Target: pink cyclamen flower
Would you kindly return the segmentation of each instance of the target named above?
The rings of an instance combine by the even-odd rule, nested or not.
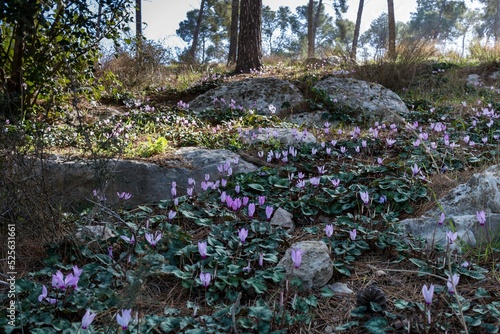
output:
[[[132,196],[132,194],[125,192],[117,192],[117,195],[119,199],[126,200],[130,199]]]
[[[199,277],[202,284],[206,289],[210,283],[211,279],[211,274],[207,272],[208,273],[205,273],[201,272]]]
[[[291,252],[291,256],[294,267],[295,268],[299,268],[302,260],[302,250],[300,249],[293,249],[292,247]]]
[[[42,294],[39,295],[38,300],[40,302],[42,302],[43,299],[46,299],[48,293],[47,289],[45,285],[43,285],[42,288]]]
[[[450,277],[448,274],[447,288],[448,286],[448,292],[451,294],[455,293],[456,289],[457,284],[458,286],[460,276],[458,274],[454,274]]]
[[[154,235],[150,233],[146,233],[145,236],[146,239],[152,247],[155,247],[158,242],[162,237],[162,233],[159,233],[157,230]]]
[[[116,319],[117,319],[117,323],[122,327],[122,330],[126,330],[131,319],[131,309],[122,309],[121,312],[121,314],[117,314]]]
[[[340,179],[332,179],[331,181],[332,185],[336,188],[338,187],[340,183]]]
[[[57,288],[63,290],[66,288],[65,279],[64,281],[64,276],[60,270],[58,270],[52,277],[52,286],[53,288]]]
[[[113,248],[114,247],[110,246],[108,248],[108,256],[111,258],[113,258]]]
[[[446,235],[447,241],[448,239],[449,244],[453,244],[453,242],[457,239],[458,233],[456,232],[447,231]]]
[[[254,204],[253,202],[248,204],[248,215],[249,217],[253,217],[253,216],[255,212],[255,202]]]
[[[265,211],[267,219],[270,219],[274,210],[275,209],[271,206],[266,206]]]
[[[86,329],[87,329],[94,319],[96,315],[96,313],[92,313],[88,308],[85,314],[82,319],[82,323],[81,328],[85,330]]]
[[[126,236],[121,236],[119,237],[128,243],[133,244],[135,243],[135,238],[133,234],[131,238],[130,238]]]
[[[260,206],[261,204],[261,206],[265,203],[266,197],[267,196],[258,196],[258,202]]]
[[[445,214],[443,213],[441,213],[440,218],[438,222],[439,225],[442,225],[444,223],[445,219]]]
[[[370,199],[369,200],[369,195],[368,191],[364,191],[366,192],[361,192],[359,193],[360,197],[364,204],[365,205],[369,205]]]
[[[411,168],[413,176],[414,176],[420,173],[420,167],[417,167],[419,166],[415,163],[412,167],[411,165]]]
[[[424,285],[422,289],[422,291],[424,298],[425,302],[427,305],[431,305],[433,297],[434,290],[434,286],[432,283],[428,289],[427,286],[428,285]]]
[[[357,231],[356,229],[352,229],[354,230],[349,231],[350,237],[352,241],[355,241],[357,235]]]
[[[486,218],[485,211],[484,210],[476,212],[476,216],[481,226],[484,226],[486,222]]]
[[[328,224],[327,226],[326,224],[325,231],[326,235],[329,239],[333,234],[334,230],[334,228],[332,224]]]
[[[204,259],[207,257],[207,242],[198,242],[198,250],[203,260]]]
[[[244,228],[243,228],[239,230],[238,236],[241,242],[244,243],[248,235],[248,230],[247,230]]]
[[[259,258],[258,263],[261,268],[263,265],[264,257],[264,253],[259,253]]]

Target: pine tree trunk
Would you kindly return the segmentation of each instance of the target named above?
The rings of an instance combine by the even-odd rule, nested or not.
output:
[[[356,60],[357,51],[357,47],[360,31],[360,27],[364,5],[364,0],[360,0],[359,3],[354,33],[352,45],[351,52],[350,56],[352,60]]]
[[[308,23],[307,36],[308,46],[307,57],[309,58],[313,58],[315,53],[314,46],[314,21],[313,17],[314,9],[314,0],[309,0],[308,11]]]
[[[237,50],[238,38],[238,30],[239,8],[239,0],[232,0],[231,13],[231,19],[230,36],[229,49],[227,65],[232,65],[236,63]]]
[[[500,0],[496,0],[496,7],[495,26],[495,30],[494,35],[495,39],[495,43],[498,44],[500,43]]]
[[[392,60],[396,60],[396,47],[395,49],[396,41],[396,26],[395,21],[394,4],[393,0],[388,0],[388,28],[389,32],[388,47],[388,58]]]
[[[136,53],[137,59],[141,59],[142,47],[142,17],[141,4],[141,0],[136,0],[136,11],[135,15],[136,19]]]
[[[188,54],[189,56],[189,61],[193,63],[197,62],[196,61],[196,52],[201,26],[205,4],[206,0],[202,0],[200,5],[200,9],[198,13],[197,21],[194,33],[193,35],[193,39],[191,47]]]
[[[248,73],[252,70],[260,70],[262,67],[262,43],[261,39],[262,19],[262,0],[241,0],[240,7],[240,30],[238,40],[238,44],[236,68],[235,71],[242,73]]]

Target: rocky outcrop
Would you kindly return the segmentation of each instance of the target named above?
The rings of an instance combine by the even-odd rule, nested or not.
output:
[[[287,274],[299,277],[302,280],[304,288],[309,289],[315,289],[320,288],[326,285],[333,275],[333,264],[330,257],[328,248],[324,242],[320,241],[303,241],[293,244],[291,248],[287,250],[284,256],[280,261],[278,265],[286,270]],[[291,257],[291,249],[300,250],[302,251],[302,259],[299,268],[295,268]]]
[[[285,109],[292,109],[301,104],[304,100],[299,89],[289,82],[274,78],[250,78],[244,80],[226,83],[221,86],[208,91],[189,102],[190,108],[195,111],[201,111],[208,108],[219,107],[229,107],[232,99],[234,102],[234,108],[242,107],[247,110],[254,109],[257,113],[266,115],[274,113],[279,113]]]
[[[171,192],[172,182],[175,181],[177,185],[178,196],[186,193],[189,177],[195,180],[195,191],[200,189],[201,182],[207,179],[214,182],[222,177],[218,167],[225,165],[226,171],[222,171],[227,175],[227,170],[230,166],[232,174],[241,173],[246,173],[257,170],[256,166],[243,160],[236,154],[227,150],[211,150],[190,147],[179,149],[166,166],[140,161],[124,160],[92,161],[88,160],[66,161],[60,158],[51,159],[44,163],[44,170],[47,176],[46,180],[56,192],[73,197],[73,203],[80,202],[84,204],[86,200],[92,198],[93,191],[97,190],[98,197],[105,199],[107,204],[117,204],[120,200],[116,194],[124,192],[129,193],[133,196],[122,203],[128,207],[147,204],[155,204],[164,199],[172,198]],[[103,188],[105,193],[100,193]]]
[[[260,129],[251,129],[241,132],[240,135],[244,142],[255,144],[256,143],[268,143],[273,141],[277,141],[284,145],[293,145],[309,143],[316,143],[316,137],[311,133],[306,130],[299,130],[295,128],[262,128]]]
[[[319,81],[314,86],[315,89],[325,91],[333,102],[338,104],[340,109],[352,118],[359,122],[362,122],[367,120],[394,123],[399,123],[403,120],[400,118],[409,112],[406,106],[399,96],[390,90],[378,84],[349,78],[330,77]]]
[[[493,165],[481,173],[474,174],[468,182],[459,186],[451,191],[440,202],[441,209],[437,207],[430,210],[420,217],[402,220],[401,224],[414,236],[423,236],[429,246],[438,243],[446,243],[446,232],[452,229],[457,232],[458,238],[472,246],[488,242],[490,238],[494,240],[500,240],[500,165]],[[484,210],[486,214],[486,223],[484,227],[479,224],[476,213]],[[442,225],[438,225],[441,213],[445,213],[445,221]]]

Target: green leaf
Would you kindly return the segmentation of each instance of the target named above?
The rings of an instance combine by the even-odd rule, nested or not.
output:
[[[364,306],[360,306],[356,308],[352,310],[351,309],[350,315],[351,317],[355,317],[362,318],[365,316],[367,308]]]
[[[485,297],[489,297],[491,296],[489,292],[483,288],[481,287],[479,287],[476,292],[475,295],[475,297],[483,298]]]
[[[262,185],[254,183],[251,183],[245,186],[247,187],[260,192],[264,192],[265,190],[265,189]]]
[[[384,318],[379,317],[375,318],[372,318],[366,322],[365,322],[364,326],[370,333],[377,334],[384,334],[386,333],[385,328],[386,328],[388,323],[386,319]]]
[[[321,296],[326,298],[333,297],[335,294],[333,290],[328,287],[323,287],[320,292],[320,294]]]
[[[478,319],[473,317],[468,316],[464,316],[464,318],[467,324],[472,327],[476,327],[482,324],[481,320]]]
[[[359,322],[357,321],[352,321],[340,326],[337,326],[334,330],[341,331],[347,330],[354,327],[358,327],[359,326]]]
[[[493,334],[498,333],[499,329],[498,325],[486,323],[484,323],[480,325],[486,332],[487,333],[491,333]]]

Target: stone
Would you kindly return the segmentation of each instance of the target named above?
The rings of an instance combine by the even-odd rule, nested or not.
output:
[[[480,75],[476,74],[469,74],[467,78],[467,85],[474,86],[480,85],[481,83],[481,79]]]
[[[409,112],[408,108],[397,94],[379,84],[348,78],[331,77],[318,81],[314,86],[315,89],[322,90],[326,92],[331,100],[338,104],[350,117],[359,122],[370,121],[375,121],[393,123],[402,123],[402,117],[404,118]]]
[[[302,143],[316,143],[317,141],[314,135],[306,130],[301,131],[295,128],[265,128],[261,129],[254,129],[246,131],[242,131],[240,135],[244,142],[253,144],[258,143],[267,143],[274,140],[279,142],[284,145],[296,145]]]
[[[287,211],[281,208],[278,208],[274,213],[272,218],[271,219],[270,223],[273,225],[278,226],[286,230],[290,233],[293,232],[294,228],[295,228],[293,220],[293,215]]]
[[[330,254],[327,245],[321,241],[302,241],[292,245],[292,247],[286,251],[284,256],[279,262],[278,266],[285,268],[288,275],[297,276],[302,280],[304,288],[309,289],[317,289],[323,287],[329,282],[333,275],[333,264],[330,258]],[[299,268],[294,268],[292,259],[291,258],[291,249],[302,249],[302,261]]]
[[[132,194],[132,198],[120,204],[129,209],[138,205],[156,204],[162,200],[172,198],[171,191],[172,182],[175,181],[177,185],[178,196],[186,193],[189,178],[193,178],[196,182],[195,191],[199,191],[201,187],[201,182],[205,180],[205,175],[209,174],[209,180],[215,182],[221,179],[222,175],[218,170],[218,166],[225,165],[232,168],[232,174],[243,173],[248,173],[259,169],[254,165],[245,161],[238,155],[228,150],[211,150],[192,147],[184,147],[174,153],[174,158],[163,163],[167,166],[162,166],[149,162],[130,160],[107,160],[100,161],[82,160],[65,160],[61,158],[46,160],[44,166],[47,175],[45,179],[58,196],[64,196],[64,200],[79,205],[88,205],[88,199],[92,199],[93,189],[102,189],[102,184],[106,184],[103,195],[106,199],[106,204],[115,205],[120,202],[116,192],[126,192]]]
[[[337,283],[330,284],[326,286],[334,292],[334,293],[349,294],[353,294],[354,292],[350,288],[349,289],[345,283],[335,282]]]
[[[111,229],[106,226],[91,225],[87,225],[82,227],[78,229],[75,235],[77,239],[83,242],[87,239],[94,240],[101,240],[105,241],[116,236]]]
[[[277,114],[284,110],[294,109],[304,102],[303,97],[299,89],[287,81],[275,78],[250,78],[239,81],[229,82],[208,91],[189,102],[191,110],[199,112],[208,108],[228,106],[233,99],[236,106],[241,106],[247,110],[254,109],[258,114],[269,115],[275,113]],[[222,98],[224,102],[220,102]]]
[[[471,246],[484,245],[490,237],[494,240],[500,240],[500,165],[494,165],[479,173],[474,174],[467,183],[459,185],[440,200],[440,207],[433,208],[420,217],[402,220],[400,223],[411,235],[424,237],[428,246],[438,243],[446,243],[446,232],[450,230],[449,222],[453,223],[454,230],[458,233],[458,237]],[[483,228],[479,224],[475,213],[484,210],[486,214],[486,224]],[[445,223],[441,226],[437,225],[442,212],[445,212]],[[455,242],[453,248],[458,247]],[[486,235],[488,229],[490,236]]]
[[[326,111],[318,111],[314,112],[310,112],[293,114],[284,118],[285,121],[293,123],[299,125],[322,127],[324,126],[325,122],[329,121],[331,116],[330,112]]]

